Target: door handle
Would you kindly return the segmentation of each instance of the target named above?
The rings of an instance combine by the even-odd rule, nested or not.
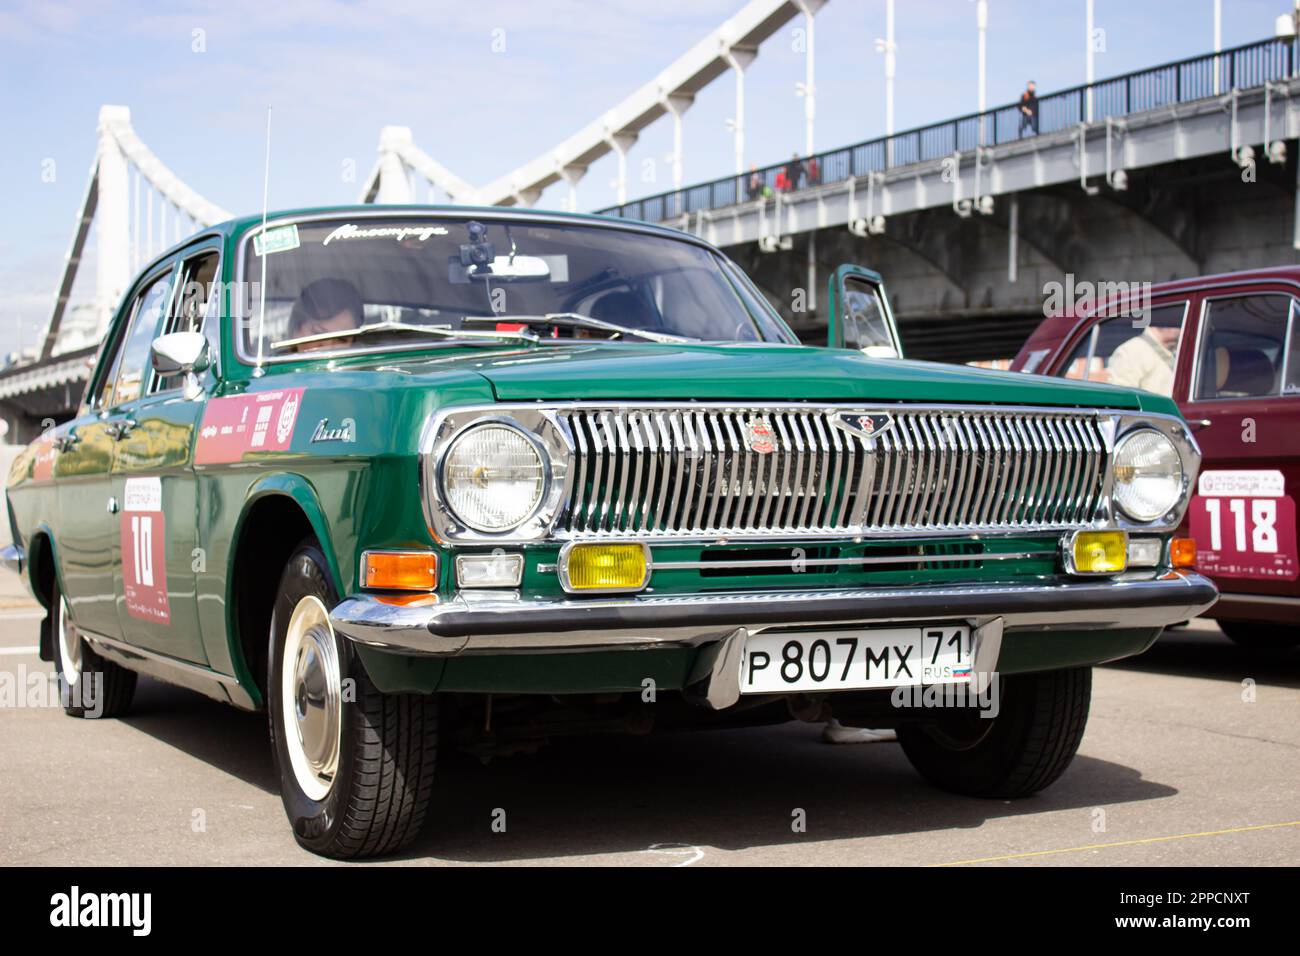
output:
[[[69,450],[82,440],[74,428],[63,435],[56,438],[53,443],[56,450],[63,452]]]
[[[116,514],[119,510],[119,504],[117,498],[114,496],[110,496],[107,503],[107,510],[109,514]]]
[[[130,418],[127,418],[111,423],[107,426],[107,430],[110,435],[115,441],[120,440],[125,437],[139,425],[137,420]]]

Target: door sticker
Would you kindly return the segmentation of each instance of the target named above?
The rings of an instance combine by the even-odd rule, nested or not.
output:
[[[247,452],[286,451],[290,446],[304,388],[287,389],[215,399],[207,404],[196,447],[195,464],[238,463]]]
[[[1295,580],[1300,574],[1296,540],[1296,512],[1294,500],[1286,495],[1283,474],[1276,470],[1203,471],[1189,513],[1190,530],[1197,543],[1197,567],[1215,576],[1258,579]]]
[[[126,609],[132,617],[164,624],[171,623],[166,580],[166,534],[160,477],[126,479],[121,524],[121,550]]]
[[[57,454],[52,433],[47,431],[39,439],[35,447],[35,454],[32,473],[33,480],[38,481],[50,480],[53,476],[54,464]]]

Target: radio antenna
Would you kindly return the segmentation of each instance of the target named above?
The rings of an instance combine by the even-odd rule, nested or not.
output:
[[[261,279],[257,337],[258,335],[257,361],[253,376],[260,377],[264,374],[263,363],[263,350],[266,307],[266,294],[268,282],[268,260],[269,244],[267,240],[266,230],[268,213],[269,171],[271,144],[271,109],[269,105],[267,109],[262,222],[260,235],[261,245]]]

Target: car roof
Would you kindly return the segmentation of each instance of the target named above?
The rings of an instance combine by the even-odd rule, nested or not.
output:
[[[1300,265],[1278,266],[1186,278],[1151,284],[1150,294],[1153,299],[1181,293],[1191,293],[1215,287],[1280,281],[1300,284]],[[1109,304],[1131,298],[1138,283],[1125,283],[1129,290],[1126,294],[1114,295],[1098,301],[1087,310],[1071,308],[1045,318],[1030,337],[1030,341],[1049,339],[1064,341],[1074,329],[1093,318]]]

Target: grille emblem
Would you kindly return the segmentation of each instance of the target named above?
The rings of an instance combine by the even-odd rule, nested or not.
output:
[[[882,413],[878,414],[869,414],[854,413],[850,414],[840,414],[839,419],[840,426],[849,430],[868,437],[874,437],[882,433],[892,426],[893,420],[891,415]]]
[[[775,449],[775,434],[771,425],[764,416],[753,420],[747,425],[747,443],[750,449],[759,454],[771,454]]]

